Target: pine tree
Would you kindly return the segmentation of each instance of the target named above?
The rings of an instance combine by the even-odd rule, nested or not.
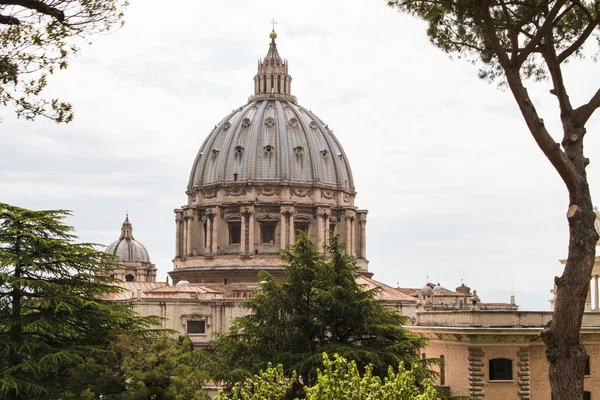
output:
[[[317,369],[323,366],[322,353],[337,354],[356,362],[361,371],[369,364],[373,364],[373,373],[380,376],[386,375],[390,366],[402,365],[409,368],[412,361],[418,359],[418,350],[425,342],[402,328],[407,319],[374,298],[378,290],[366,290],[356,283],[358,269],[354,261],[343,253],[343,246],[337,236],[333,236],[325,258],[307,236],[300,234],[297,241],[287,253],[287,279],[281,284],[264,271],[260,273],[260,289],[254,298],[248,301],[249,315],[236,319],[230,332],[213,341],[216,356],[210,372],[215,379],[238,382],[250,377],[267,367],[268,363],[282,364],[285,372],[289,376],[295,372],[308,384],[315,381]]]
[[[70,213],[62,210],[34,211],[0,203],[0,397],[7,399],[23,399],[52,398],[64,390],[70,368],[85,361],[86,357],[103,352],[114,329],[120,329],[143,336],[155,333],[151,328],[159,320],[139,317],[126,305],[102,299],[118,290],[113,279],[102,273],[115,266],[117,260],[112,256],[98,250],[90,243],[74,243],[73,229],[62,222]]]

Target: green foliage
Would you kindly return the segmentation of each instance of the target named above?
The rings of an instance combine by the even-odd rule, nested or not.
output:
[[[355,361],[350,362],[335,353],[333,361],[324,353],[323,358],[324,369],[318,371],[317,382],[313,388],[306,388],[306,400],[336,400],[340,399],[351,400],[366,400],[375,399],[398,400],[438,400],[437,392],[429,379],[419,381],[418,377],[420,368],[414,363],[411,369],[407,370],[401,364],[397,373],[390,365],[387,375],[383,379],[374,375],[371,366],[367,366],[362,378]]]
[[[135,400],[140,399],[175,400],[203,400],[207,398],[202,385],[207,379],[201,368],[201,351],[194,350],[189,338],[172,339],[168,338],[145,340],[133,335],[119,333],[111,343],[108,354],[98,357],[88,359],[87,362],[70,371],[69,391],[63,395],[65,400],[78,399],[88,396],[92,399],[101,398],[107,400]]]
[[[224,390],[220,389],[216,400],[250,400],[254,399],[267,400],[274,400],[285,399],[287,395],[296,381],[296,376],[294,373],[291,378],[286,377],[281,363],[276,367],[272,367],[270,362],[265,372],[261,370],[258,374],[241,382],[237,382],[233,387],[230,393],[226,394]]]
[[[333,361],[324,352],[322,356],[324,368],[317,371],[316,385],[305,388],[306,400],[377,400],[381,399],[390,400],[439,400],[436,390],[429,379],[422,380],[418,379],[420,367],[414,364],[408,371],[401,365],[396,373],[391,365],[383,379],[373,374],[372,366],[368,365],[364,368],[365,372],[361,375],[355,361],[349,361],[335,353]],[[241,383],[237,383],[228,395],[221,391],[217,400],[282,400],[286,398],[296,380],[295,375],[290,378],[285,377],[282,365],[274,368],[269,364],[267,369]]]
[[[471,0],[389,0],[388,5],[421,18],[428,23],[427,33],[432,43],[444,51],[477,63],[481,66],[480,77],[491,80],[504,78],[504,69],[510,65],[519,69],[524,76],[539,79],[545,78],[548,73],[548,65],[543,62],[544,52],[550,51],[554,53],[559,63],[573,55],[581,57],[584,43],[589,36],[598,35],[598,28],[600,21],[600,1],[537,0],[525,1],[493,0],[484,2]]]
[[[47,100],[38,97],[46,86],[48,75],[58,70],[67,68],[70,57],[79,51],[79,46],[90,40],[94,35],[112,30],[121,25],[124,7],[128,4],[126,0],[29,0],[0,2],[0,104],[15,107],[18,116],[30,120],[40,115],[47,117],[57,122],[70,122],[74,116],[71,105],[57,99]]]
[[[141,337],[154,336],[157,332],[150,328],[160,321],[156,318],[139,317],[127,305],[104,300],[107,295],[120,289],[112,285],[116,281],[102,274],[115,265],[115,258],[96,249],[89,243],[75,243],[71,228],[61,222],[69,213],[61,210],[33,211],[0,203],[0,397],[10,399],[50,398],[64,390],[68,369],[84,362],[87,357],[104,355],[114,329],[121,329]]]
[[[260,275],[260,289],[254,298],[248,301],[249,315],[236,319],[228,334],[220,336],[213,342],[216,356],[207,366],[210,375],[217,380],[229,382],[240,382],[265,368],[269,362],[283,365],[284,371],[289,377],[294,371],[309,383],[317,377],[317,368],[322,367],[322,353],[337,354],[356,362],[360,369],[371,363],[374,375],[386,375],[389,365],[408,365],[418,357],[418,349],[424,342],[401,327],[406,318],[385,307],[382,302],[375,300],[376,290],[366,290],[356,283],[358,271],[355,263],[344,254],[338,237],[332,237],[326,258],[307,236],[302,234],[287,254],[287,280],[281,284],[263,270]],[[423,368],[422,377],[428,373]]]

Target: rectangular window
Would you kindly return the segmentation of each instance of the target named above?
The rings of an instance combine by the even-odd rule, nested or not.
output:
[[[495,359],[489,360],[489,381],[498,380],[513,380],[512,373],[512,360],[508,359],[499,358]]]
[[[229,224],[230,244],[240,244],[241,242],[241,225],[239,224],[231,223],[233,224]]]
[[[584,394],[583,399],[586,400],[591,400],[591,392],[587,391],[584,391]]]
[[[590,356],[588,356],[585,365],[585,370],[584,374],[585,376],[589,376],[591,375],[590,364]]]
[[[295,234],[295,238],[297,239],[300,232],[300,231],[304,233],[306,235],[308,232],[308,225],[306,224],[295,224],[294,227]]]
[[[275,239],[275,225],[271,224],[262,224],[261,227],[261,240],[263,244],[270,244],[274,243]]]
[[[206,321],[187,321],[187,333],[190,334],[203,334],[205,333]]]

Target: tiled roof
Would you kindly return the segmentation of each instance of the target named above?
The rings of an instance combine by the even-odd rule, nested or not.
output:
[[[391,301],[416,302],[415,297],[409,295],[404,293],[396,288],[394,288],[385,284],[363,276],[359,276],[356,280],[358,284],[362,285],[364,288],[369,290],[377,287],[380,289],[378,299],[382,300]]]

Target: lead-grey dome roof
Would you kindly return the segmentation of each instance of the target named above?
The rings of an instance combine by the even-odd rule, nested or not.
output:
[[[215,127],[204,142],[197,155],[191,173],[188,188],[238,181],[268,181],[332,184],[341,189],[354,190],[354,184],[348,159],[340,143],[326,124],[310,111],[290,101],[280,99],[270,100],[263,99],[254,101],[233,111]]]
[[[118,256],[124,261],[143,262],[150,262],[149,254],[145,247],[139,242],[134,239],[132,233],[132,226],[127,216],[125,221],[122,226],[121,234],[120,238],[112,243],[106,248],[105,252],[111,254]]]

